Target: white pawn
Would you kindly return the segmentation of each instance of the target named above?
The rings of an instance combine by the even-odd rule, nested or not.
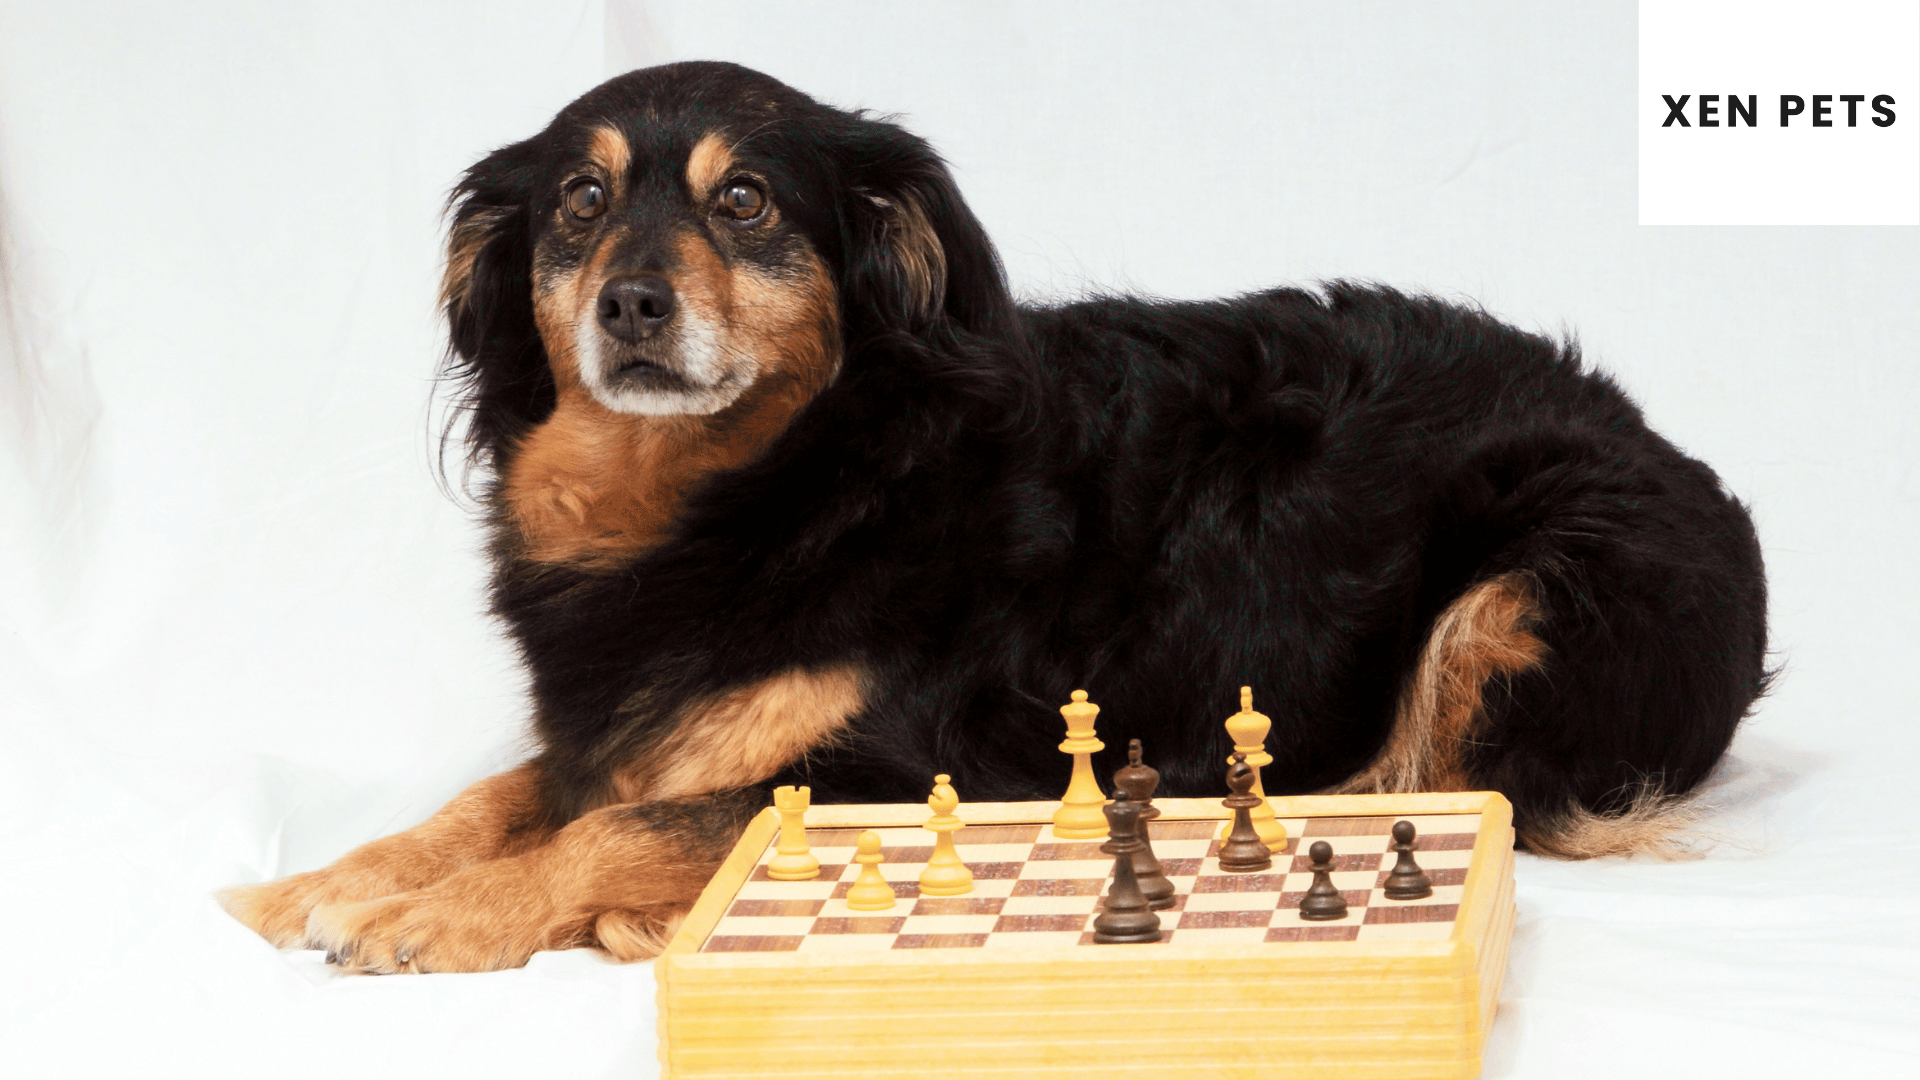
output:
[[[895,906],[897,896],[877,868],[883,860],[881,837],[874,831],[866,830],[857,838],[857,853],[853,860],[862,866],[859,876],[849,888],[846,898],[847,908],[856,911],[876,911],[887,910]]]

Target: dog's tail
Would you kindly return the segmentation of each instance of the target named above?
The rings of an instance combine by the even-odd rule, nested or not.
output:
[[[1515,830],[1521,845],[1536,854],[1563,859],[1585,859],[1605,856],[1647,854],[1666,859],[1696,858],[1701,852],[1693,832],[1704,808],[1691,794],[1666,794],[1657,782],[1647,781],[1637,785],[1623,810],[1603,815],[1572,802],[1557,813],[1537,812]]]

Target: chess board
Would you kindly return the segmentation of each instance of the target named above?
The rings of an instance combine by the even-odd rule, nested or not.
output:
[[[930,833],[918,828],[882,828],[883,875],[896,892],[896,908],[879,913],[850,911],[844,898],[859,868],[850,862],[860,828],[810,830],[811,851],[822,863],[820,879],[802,882],[772,880],[765,866],[775,851],[770,844],[703,945],[701,952],[803,951],[820,953],[892,949],[979,948],[1092,945],[1091,924],[1110,881],[1115,858],[1099,851],[1101,841],[1057,841],[1043,824],[970,825],[955,834],[956,849],[975,877],[975,890],[960,897],[920,897],[916,880],[932,850]],[[1392,862],[1390,828],[1398,818],[1382,816],[1281,819],[1289,838],[1269,872],[1227,873],[1217,865],[1219,821],[1209,819],[1165,822],[1153,830],[1154,850],[1176,891],[1174,908],[1160,912],[1163,947],[1178,942],[1228,945],[1286,941],[1445,940],[1451,935],[1479,823],[1479,814],[1409,816],[1419,833],[1420,863],[1435,886],[1433,896],[1415,901],[1387,901],[1382,890]],[[1297,907],[1312,879],[1302,840],[1326,840],[1334,850],[1333,882],[1350,905],[1346,918],[1325,923],[1301,920]]]
[[[974,890],[958,897],[919,897],[916,880],[933,848],[926,806],[816,806],[807,813],[809,844],[822,865],[817,879],[793,882],[768,877],[779,818],[771,809],[754,822],[657,965],[663,1074],[671,1078],[788,1076],[1141,1077],[1200,1067],[1220,1077],[1270,1076],[1287,1065],[1324,1077],[1475,1077],[1512,926],[1510,808],[1496,793],[1434,795],[1300,797],[1271,799],[1289,838],[1268,872],[1226,873],[1216,859],[1224,809],[1213,800],[1158,800],[1162,815],[1151,826],[1154,850],[1176,890],[1175,907],[1159,913],[1164,939],[1152,944],[1095,945],[1090,930],[1114,862],[1094,841],[1059,841],[1046,824],[1058,803],[961,805],[957,850],[974,875]],[[870,827],[883,839],[881,871],[898,898],[891,910],[859,913],[845,906],[856,836]],[[1435,889],[1418,901],[1388,901],[1381,890],[1392,861],[1390,827],[1404,818],[1419,830],[1418,858]],[[1312,878],[1303,851],[1318,839],[1334,848],[1333,882],[1350,906],[1340,921],[1305,922],[1296,907]]]

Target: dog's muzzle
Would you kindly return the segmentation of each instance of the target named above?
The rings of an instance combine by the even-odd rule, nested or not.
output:
[[[596,313],[599,325],[612,338],[628,344],[636,344],[657,334],[671,319],[676,307],[673,286],[663,278],[653,275],[636,275],[610,279],[604,285],[597,300]]]
[[[618,412],[659,415],[710,414],[728,406],[759,375],[751,356],[735,356],[725,348],[721,330],[696,304],[683,304],[672,283],[661,275],[641,273],[611,278],[602,286],[591,313],[581,312],[574,331],[581,379],[590,393],[606,407]]]

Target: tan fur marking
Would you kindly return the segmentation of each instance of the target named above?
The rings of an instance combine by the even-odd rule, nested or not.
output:
[[[1393,727],[1384,748],[1369,767],[1336,790],[1346,792],[1468,791],[1472,786],[1461,755],[1481,714],[1483,689],[1490,677],[1509,677],[1537,666],[1547,653],[1546,645],[1530,632],[1540,618],[1529,575],[1511,573],[1477,584],[1447,608],[1435,622],[1412,680],[1403,690]]]
[[[835,737],[864,703],[863,673],[851,664],[813,671],[795,669],[722,694],[695,707],[663,744],[648,751],[642,763],[616,774],[616,790],[621,801],[649,801],[689,797],[757,783]]]
[[[513,212],[507,208],[486,207],[472,211],[461,217],[450,231],[440,296],[442,308],[450,312],[464,302],[471,283],[474,265],[480,253],[493,238],[499,225]]]
[[[509,849],[509,832],[533,805],[535,776],[530,765],[473,784],[419,826],[359,847],[326,868],[258,885],[232,887],[215,895],[230,914],[279,948],[303,945],[310,912],[320,904],[366,900],[428,886],[474,864],[497,857]]]
[[[794,382],[809,400],[837,376],[839,361],[838,295],[825,266],[810,254],[805,266],[788,275],[770,276],[740,262],[727,275],[726,304],[721,314],[734,339],[730,344],[733,348],[775,361],[774,370],[763,372],[763,377],[776,374]]]
[[[735,275],[728,272],[726,264],[704,237],[687,230],[675,238],[673,247],[680,266],[672,278],[678,303],[698,315],[706,324],[728,330],[734,306]]]
[[[631,148],[624,134],[608,126],[595,127],[591,135],[589,146],[589,159],[600,168],[613,189],[608,193],[616,200],[623,195],[626,178],[631,162]]]
[[[733,160],[729,142],[717,134],[709,133],[697,142],[688,158],[686,172],[688,188],[696,200],[703,201],[710,196],[718,185],[729,177],[733,166]]]
[[[534,303],[535,322],[548,356],[550,370],[560,391],[581,388],[574,330],[584,305],[595,301],[606,276],[606,268],[619,247],[620,235],[616,232],[604,237],[579,270],[570,275],[556,279],[537,276]]]
[[[1462,749],[1472,741],[1487,680],[1530,670],[1543,660],[1548,649],[1531,631],[1540,619],[1530,575],[1515,572],[1479,584],[1450,606],[1435,623],[1413,679],[1404,690],[1389,741],[1371,766],[1332,791],[1339,793],[1371,793],[1469,790],[1476,785],[1464,770]],[[1644,853],[1670,859],[1693,857],[1698,852],[1680,835],[1692,827],[1700,812],[1686,797],[1667,795],[1651,781],[1637,789],[1624,813],[1603,816],[1575,804],[1556,814],[1515,824],[1519,838],[1531,851],[1550,857],[1576,859]]]
[[[682,265],[672,278],[680,303],[720,330],[727,350],[755,358],[762,368],[755,382],[727,408],[707,416],[641,416],[615,412],[598,403],[580,384],[572,337],[585,298],[596,297],[613,242],[606,242],[579,273],[536,296],[536,316],[559,388],[555,413],[527,436],[513,458],[505,483],[506,502],[526,541],[526,556],[536,561],[592,567],[612,566],[665,540],[685,495],[714,472],[744,465],[762,452],[835,375],[839,359],[836,294],[824,268],[816,259],[793,277],[772,278],[737,264],[730,270],[698,235],[687,234],[675,246]]]
[[[578,386],[561,391],[555,413],[528,436],[512,462],[505,486],[506,502],[527,544],[526,555],[536,561],[604,566],[649,547],[664,536],[677,503],[682,469],[687,462],[686,448],[695,441],[694,425],[676,418],[644,424],[606,409]]]
[[[305,936],[337,955],[342,968],[366,972],[489,971],[521,966],[534,952],[599,944],[623,961],[656,955],[726,853],[690,850],[686,838],[635,826],[621,806],[590,811],[561,829],[549,843],[524,853],[470,866],[431,887],[378,899],[320,905],[310,914]]]
[[[944,303],[947,271],[944,249],[923,207],[912,197],[889,201],[889,241],[902,265],[914,310],[929,317]]]

